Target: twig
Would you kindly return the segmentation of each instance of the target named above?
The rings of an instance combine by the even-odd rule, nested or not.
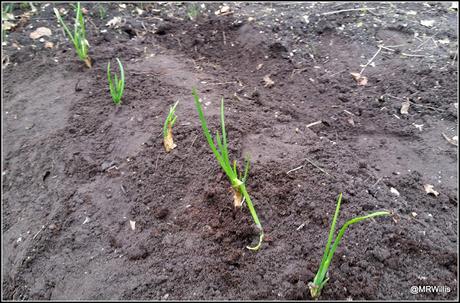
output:
[[[427,57],[424,55],[420,55],[412,54],[402,53],[400,54],[408,57]]]
[[[307,125],[305,126],[308,128],[315,125],[320,124],[323,122],[320,120],[315,122],[314,122]]]
[[[453,59],[452,60],[451,65],[454,65],[456,58],[457,60],[458,51],[458,47],[457,49]]]
[[[368,63],[364,66],[359,74],[362,75],[366,67],[371,63],[372,63],[372,62],[381,50],[383,45],[381,46],[379,46],[379,48],[372,58],[368,61]]]
[[[384,177],[380,177],[371,187],[372,188],[376,186],[383,178]]]
[[[226,44],[226,40],[225,31],[222,32],[223,36],[223,42],[225,46]]]
[[[355,11],[366,10],[373,10],[378,8],[372,8],[364,7],[362,8],[350,9],[346,9],[334,11],[324,13],[320,14],[320,16],[329,15],[340,13],[347,12]]]
[[[329,176],[330,176],[330,174],[320,167],[313,162],[309,159],[307,158],[303,158],[306,160],[311,164],[324,173]]]
[[[288,174],[295,171],[300,169],[304,167],[304,165],[302,165],[300,166],[290,170],[287,172],[285,173]]]
[[[35,239],[38,235],[44,228],[46,226],[43,225],[39,231],[34,235],[32,239]]]
[[[191,149],[195,142],[198,137],[198,135],[196,135],[191,144],[189,148],[190,149]]]
[[[158,154],[157,157],[155,164],[155,172],[157,169],[158,165],[158,161],[160,154]]]

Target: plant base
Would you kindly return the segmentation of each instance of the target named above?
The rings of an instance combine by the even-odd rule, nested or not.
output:
[[[243,197],[240,191],[239,190],[232,187],[234,203],[234,207],[237,208],[241,208],[243,201]]]
[[[88,68],[92,68],[92,64],[93,60],[89,57],[87,57],[87,58],[83,60],[85,64]]]
[[[173,139],[172,133],[172,129],[169,125],[168,128],[167,134],[164,138],[164,142],[163,140],[165,151],[168,152],[169,152],[177,146],[174,142]]]
[[[319,286],[314,284],[313,282],[309,282],[308,285],[308,286],[310,290],[311,297],[314,299],[316,299],[320,296],[321,292],[321,290]]]

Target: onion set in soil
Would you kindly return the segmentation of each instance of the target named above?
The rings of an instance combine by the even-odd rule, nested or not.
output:
[[[71,40],[73,44],[79,58],[85,63],[88,68],[92,68],[92,61],[88,54],[89,44],[86,38],[86,33],[83,15],[79,1],[76,7],[76,15],[74,29],[74,33],[71,32],[64,22],[57,8],[53,8],[55,14],[58,20],[63,27],[65,32],[70,40]]]
[[[263,229],[245,185],[249,170],[249,160],[246,160],[244,175],[240,171],[238,174],[236,161],[234,161],[232,166],[229,156],[227,138],[224,119],[224,99],[221,100],[221,120],[222,138],[219,134],[219,131],[216,132],[216,136],[217,148],[207,126],[206,120],[204,116],[199,97],[195,89],[193,89],[193,93],[196,106],[203,131],[209,145],[217,160],[229,179],[234,196],[234,206],[240,208],[245,200],[246,201],[251,214],[256,225],[259,230],[259,241],[257,245],[253,247],[247,246],[248,249],[256,251],[260,248],[264,237]]]
[[[339,214],[340,206],[342,198],[342,193],[340,193],[338,197],[336,210],[333,219],[328,239],[322,260],[320,266],[316,275],[313,281],[308,284],[312,298],[317,299],[320,295],[322,290],[329,279],[328,274],[328,269],[329,267],[335,252],[345,232],[350,225],[357,223],[364,220],[379,216],[387,216],[391,213],[387,211],[378,211],[364,216],[356,217],[347,221],[340,229],[336,238],[331,248],[332,241],[335,231],[335,227]]]
[[[112,78],[110,67],[110,62],[108,62],[107,71],[107,75],[110,91],[113,101],[115,105],[119,105],[121,102],[121,97],[122,99],[125,83],[124,70],[120,60],[116,58],[117,61],[119,66],[120,74],[120,79],[118,79],[118,77],[115,73],[112,80]]]
[[[165,121],[163,129],[163,141],[166,152],[169,152],[177,146],[173,141],[172,128],[177,118],[177,116],[175,113],[176,108],[179,102],[178,100],[169,110],[169,113]]]

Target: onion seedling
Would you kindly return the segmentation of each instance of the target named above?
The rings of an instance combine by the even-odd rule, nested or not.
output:
[[[109,84],[110,91],[113,101],[115,105],[119,105],[121,103],[121,99],[123,94],[125,83],[124,70],[122,65],[119,59],[117,57],[116,59],[118,62],[120,73],[120,80],[115,73],[112,81],[112,75],[111,77],[110,66],[110,61],[108,62],[107,71],[107,76]]]
[[[248,249],[256,251],[260,248],[264,237],[263,229],[249,195],[247,191],[245,183],[247,179],[249,170],[249,161],[247,158],[243,175],[240,170],[238,174],[236,160],[231,164],[229,156],[226,132],[224,118],[224,99],[221,100],[221,120],[222,138],[217,130],[216,135],[217,148],[207,126],[206,120],[204,116],[199,97],[195,89],[193,89],[194,98],[203,131],[209,145],[217,160],[229,179],[232,187],[231,187],[234,194],[234,207],[241,207],[243,202],[246,201],[251,214],[256,225],[259,230],[259,241],[257,245],[253,247],[247,246]]]
[[[328,274],[328,269],[329,267],[335,252],[345,232],[350,225],[357,223],[364,220],[379,216],[387,216],[391,214],[390,212],[386,211],[378,211],[364,216],[356,217],[347,221],[340,229],[336,238],[331,248],[332,241],[335,231],[335,227],[339,214],[340,206],[342,198],[342,193],[340,193],[338,197],[336,209],[333,219],[328,239],[322,260],[318,271],[313,281],[308,284],[312,298],[317,299],[320,295],[322,290],[326,283],[329,279]]]
[[[64,22],[57,8],[53,9],[56,16],[59,22],[60,22],[69,38],[72,42],[79,58],[85,63],[87,67],[92,68],[92,59],[88,56],[89,44],[86,38],[86,33],[83,15],[79,1],[76,7],[76,16],[74,28],[74,33],[71,32]]]
[[[165,121],[163,129],[163,136],[164,140],[163,141],[166,152],[168,152],[175,148],[177,145],[173,142],[172,128],[177,118],[175,111],[179,101],[178,101],[171,107],[170,108],[169,113]]]

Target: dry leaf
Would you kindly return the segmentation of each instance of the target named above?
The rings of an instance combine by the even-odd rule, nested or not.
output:
[[[215,12],[215,15],[223,16],[228,15],[233,13],[230,9],[230,7],[226,5],[225,5],[223,6],[219,9],[219,10]]]
[[[368,82],[368,81],[367,77],[363,76],[359,73],[351,72],[353,73],[350,73],[355,81],[356,81],[358,85],[363,86],[367,84]]]
[[[54,47],[54,43],[49,41],[46,41],[44,46],[46,47],[44,48],[50,48],[50,49]]]
[[[425,183],[424,188],[427,194],[433,194],[434,196],[438,196],[439,194],[440,193],[434,190],[434,186],[429,184],[426,184]]]
[[[135,226],[136,222],[131,220],[130,221],[130,226],[132,230],[135,230]]]
[[[443,137],[451,144],[457,146],[458,146],[458,136],[454,136],[451,138],[450,138],[446,135],[443,133],[442,132]]]
[[[268,88],[272,87],[275,83],[270,77],[270,75],[266,75],[263,79],[265,83],[264,87],[268,87]]]
[[[36,39],[40,38],[44,36],[51,36],[52,34],[51,30],[49,28],[43,27],[39,27],[33,32],[29,35],[30,38],[35,40]]]
[[[425,26],[428,27],[433,27],[433,26],[435,22],[435,20],[421,20],[420,23]]]
[[[402,102],[401,105],[400,113],[406,115],[408,114],[408,112],[410,105],[410,101],[407,100],[407,101]]]
[[[12,23],[8,21],[4,21],[2,24],[2,29],[5,31],[7,31],[17,26],[16,25],[15,23]]]
[[[113,18],[106,23],[106,26],[110,27],[114,27],[118,26],[121,22],[122,21],[121,17],[115,17]]]

